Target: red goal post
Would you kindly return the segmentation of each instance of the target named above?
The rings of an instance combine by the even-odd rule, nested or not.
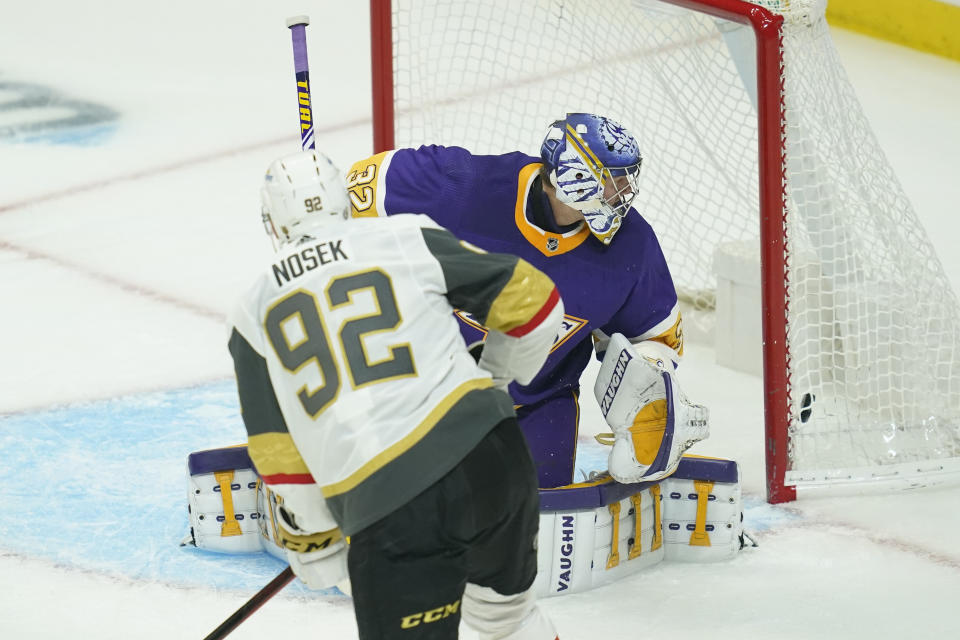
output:
[[[645,156],[643,186],[652,190],[639,209],[659,233],[682,299],[690,301],[694,313],[713,310],[717,294],[710,260],[722,243],[757,246],[760,280],[767,498],[771,503],[794,500],[797,486],[875,485],[892,479],[912,487],[960,470],[960,381],[957,301],[940,268],[923,257],[932,249],[866,124],[829,40],[824,0],[538,0],[520,5],[502,0],[451,1],[371,0],[374,152],[419,143],[458,144],[482,153],[521,149],[533,153],[546,124],[567,111],[597,111],[617,118],[637,135]],[[884,288],[908,289],[920,277],[925,292],[936,292],[948,309],[941,314],[927,308],[919,322],[903,322],[915,301],[888,296]],[[909,256],[900,242],[864,233],[864,220],[879,219],[877,236],[903,227],[914,247]],[[932,379],[903,362],[919,348],[935,370]],[[926,407],[922,389],[952,397]],[[910,334],[932,328],[939,336],[912,344]],[[903,259],[905,275],[891,272],[884,264]],[[843,154],[856,156],[850,164],[839,165]],[[933,424],[935,444],[927,436]]]

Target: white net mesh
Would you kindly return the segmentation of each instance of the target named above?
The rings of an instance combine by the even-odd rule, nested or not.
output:
[[[395,0],[393,21],[396,124],[396,146],[430,143],[461,145],[479,154],[521,150],[536,156],[546,125],[572,111],[598,112],[621,121],[638,138],[644,157],[641,190],[634,205],[657,231],[681,296],[700,311],[713,308],[716,279],[712,269],[714,250],[719,244],[756,242],[759,221],[755,49],[752,29],[655,0],[555,0],[459,2]],[[957,302],[929,242],[873,136],[834,49],[824,17],[824,0],[760,0],[756,3],[784,16],[783,60],[786,115],[788,291],[790,481],[820,481],[857,475],[862,468],[898,469],[960,456],[960,325]]]
[[[835,50],[821,9],[784,26],[788,223],[788,249],[799,269],[788,281],[790,304],[788,342],[792,356],[791,385],[794,402],[815,397],[809,417],[804,423],[798,410],[790,427],[790,455],[795,479],[884,476],[883,467],[897,468],[903,473],[940,469],[925,463],[960,456],[960,350],[958,303],[928,239],[872,133]],[[876,473],[857,471],[857,467],[878,468]]]

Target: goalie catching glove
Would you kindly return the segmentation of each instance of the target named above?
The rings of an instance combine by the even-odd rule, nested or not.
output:
[[[301,530],[297,525],[294,516],[281,505],[278,510],[280,517],[278,531],[281,544],[284,548],[287,560],[296,576],[310,589],[319,590],[343,584],[348,579],[347,560],[347,548],[341,532],[339,528],[316,533],[309,533]]]
[[[608,459],[609,472],[614,479],[625,484],[663,479],[675,471],[683,453],[698,441],[709,436],[707,407],[690,403],[680,389],[674,375],[676,353],[664,344],[647,340],[634,346],[621,333],[611,335],[595,384],[594,392],[606,421],[613,430],[613,448]]]

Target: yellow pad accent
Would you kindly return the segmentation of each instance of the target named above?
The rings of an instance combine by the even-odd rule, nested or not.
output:
[[[234,470],[229,471],[215,472],[214,476],[219,486],[224,509],[225,519],[221,528],[221,537],[241,535],[242,533],[239,523],[236,518],[233,504],[231,483],[234,477]]]
[[[651,546],[651,551],[659,549],[662,545],[662,538],[661,495],[661,490],[660,485],[656,485],[650,488],[651,495],[653,499],[654,513],[654,534]]]
[[[619,527],[620,501],[607,505],[613,519],[611,550],[606,567],[607,571],[619,565]]]
[[[640,464],[649,465],[653,463],[660,448],[665,430],[667,417],[667,403],[665,398],[645,405],[637,414],[630,429],[636,459]]]
[[[697,494],[697,508],[695,526],[694,532],[690,536],[689,546],[711,546],[710,538],[705,528],[708,503],[710,493],[713,487],[714,482],[694,480],[694,487]]]
[[[629,497],[633,507],[635,516],[634,543],[631,547],[628,556],[629,561],[641,555],[642,551],[641,524],[641,502],[642,496],[638,493]]]
[[[607,446],[613,446],[615,439],[615,435],[611,432],[606,432],[600,433],[594,435],[596,441],[600,444]]]
[[[276,510],[280,503],[279,497],[268,487],[264,487],[266,498],[266,508],[268,509],[270,517],[270,533],[272,533],[272,541],[278,546],[282,546],[279,538],[277,521],[276,520]],[[258,478],[257,483],[257,489],[259,493],[263,480]]]

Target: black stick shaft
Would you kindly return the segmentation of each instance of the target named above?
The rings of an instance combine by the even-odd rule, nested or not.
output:
[[[292,569],[288,566],[269,583],[222,623],[212,632],[203,639],[206,640],[222,640],[235,630],[238,626],[258,609],[287,585],[295,576]]]

